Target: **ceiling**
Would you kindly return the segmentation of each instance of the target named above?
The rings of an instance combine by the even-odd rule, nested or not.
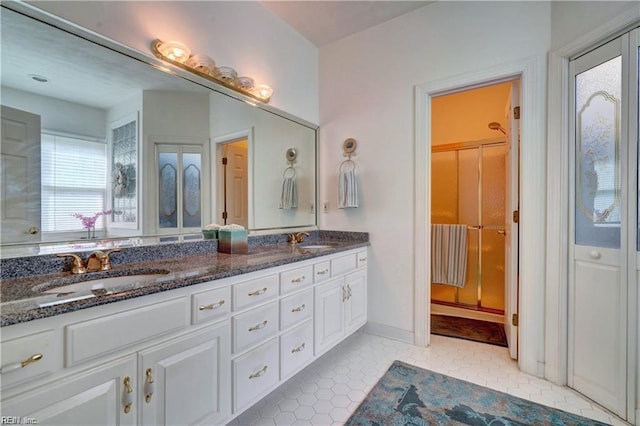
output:
[[[406,1],[402,0],[392,1],[352,1],[348,0],[300,1],[280,1],[262,0],[263,5],[283,20],[317,47],[320,47],[379,24],[427,5],[435,1]]]

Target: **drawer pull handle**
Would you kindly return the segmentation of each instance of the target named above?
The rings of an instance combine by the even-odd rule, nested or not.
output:
[[[152,373],[152,369],[148,368],[145,373],[147,379],[146,384],[146,394],[145,399],[146,403],[150,403],[154,392],[154,379]]]
[[[199,308],[200,311],[208,310],[212,310],[224,305],[225,301],[226,300],[221,300],[217,303],[201,306]]]
[[[133,404],[133,389],[131,385],[131,380],[129,376],[125,376],[123,383],[125,388],[124,401],[125,405],[124,409],[124,413],[127,414],[130,412]]]
[[[319,271],[318,270],[317,275],[324,275],[328,273],[330,271],[327,269],[323,269],[325,270]]]
[[[263,322],[254,326],[249,328],[248,331],[254,331],[259,330],[263,328],[267,325],[268,321],[266,320],[263,321]]]
[[[303,274],[303,276],[291,280],[291,283],[299,283],[304,281],[305,280],[305,276]]]
[[[253,291],[248,293],[248,296],[255,296],[263,294],[267,292],[268,288],[266,287],[264,287],[264,288]]]
[[[366,262],[367,258],[365,257],[363,258],[359,258],[359,261],[362,262]]]
[[[301,345],[296,348],[292,349],[291,352],[292,353],[297,353],[303,351],[305,347],[305,343],[302,343]]]
[[[40,354],[34,354],[26,360],[5,366],[0,369],[0,374],[8,373],[12,371],[27,367],[29,365],[42,359],[44,355]]]
[[[306,307],[306,306],[307,305],[303,304],[297,307],[292,309],[291,312],[294,313],[303,311]]]
[[[252,373],[249,377],[249,379],[252,379],[260,377],[265,374],[268,368],[268,367],[266,364],[263,368],[258,371],[254,373]]]

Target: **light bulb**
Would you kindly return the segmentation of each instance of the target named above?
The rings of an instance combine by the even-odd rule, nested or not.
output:
[[[273,92],[272,88],[265,84],[261,84],[256,86],[254,90],[254,94],[258,97],[264,100],[268,100],[272,96]]]
[[[184,44],[180,42],[176,41],[167,41],[169,42],[164,42],[158,47],[158,51],[166,58],[177,62],[182,63],[186,62],[189,57],[191,53],[190,49]]]

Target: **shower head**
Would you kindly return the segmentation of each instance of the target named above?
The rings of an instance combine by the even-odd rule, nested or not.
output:
[[[504,134],[506,134],[506,130],[502,127],[500,123],[496,122],[490,122],[488,125],[488,127],[492,130],[496,130],[501,132]]]

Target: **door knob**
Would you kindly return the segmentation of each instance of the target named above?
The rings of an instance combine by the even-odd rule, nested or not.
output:
[[[602,256],[601,255],[597,250],[591,250],[589,253],[590,257],[594,259],[598,259]]]
[[[27,231],[27,233],[31,235],[35,235],[38,234],[39,230],[37,227],[33,226],[34,227],[30,227]]]

